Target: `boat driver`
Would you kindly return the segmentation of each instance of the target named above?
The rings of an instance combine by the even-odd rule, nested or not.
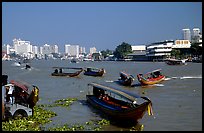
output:
[[[7,104],[9,101],[12,105],[13,103],[13,91],[14,89],[12,84],[7,84],[6,86],[5,84],[6,92],[6,100]]]

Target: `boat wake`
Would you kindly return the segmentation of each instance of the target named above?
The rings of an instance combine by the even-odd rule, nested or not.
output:
[[[161,84],[154,84],[154,86],[156,86],[161,87],[165,85]]]
[[[105,80],[105,82],[115,82],[112,80]]]
[[[16,63],[10,64],[13,66],[20,67],[21,65],[21,64],[14,62]]]
[[[171,79],[173,78],[165,78],[164,80],[166,81]]]
[[[180,79],[193,79],[202,78],[202,76],[182,76],[184,77],[180,77]]]
[[[29,68],[26,70],[30,70],[29,71],[33,69],[34,68]],[[27,69],[24,67],[20,68],[23,69]]]
[[[198,79],[203,77],[200,75],[198,76],[187,76],[177,77],[165,78],[165,80],[178,79]]]

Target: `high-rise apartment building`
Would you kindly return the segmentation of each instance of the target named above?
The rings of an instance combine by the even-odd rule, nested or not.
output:
[[[187,40],[191,41],[191,34],[190,29],[182,29],[183,33],[183,40]]]
[[[198,28],[193,28],[193,31],[192,36],[199,36],[200,34],[200,29]]]
[[[66,54],[71,57],[75,57],[78,58],[79,56],[79,45],[75,45],[65,44],[65,54]]]
[[[91,47],[90,50],[90,54],[97,53],[97,51],[95,47]]]
[[[13,41],[13,46],[16,53],[17,54],[22,55],[20,56],[32,58],[31,56],[33,55],[31,55],[32,51],[32,44],[31,46],[30,41],[23,41],[20,39],[16,39],[16,37]]]
[[[56,45],[50,45],[46,44],[42,47],[40,47],[40,53],[44,55],[46,55],[44,54],[48,55],[52,53],[58,53],[58,46]]]
[[[85,51],[85,47],[80,47],[79,49],[79,53],[82,54],[87,53]]]

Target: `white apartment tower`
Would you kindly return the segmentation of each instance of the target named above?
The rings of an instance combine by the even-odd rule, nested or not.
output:
[[[16,39],[16,37],[13,41],[13,46],[16,53],[17,54],[18,54],[24,57],[33,58],[31,57],[32,55],[31,56],[32,51],[32,44],[31,46],[30,41],[23,41],[20,39]]]
[[[75,45],[65,44],[65,54],[68,54],[68,56],[73,57],[74,57],[78,58],[79,56],[79,45]]]
[[[95,47],[91,47],[90,50],[90,54],[96,53],[97,51]]]
[[[195,36],[193,37],[198,36],[200,35],[200,29],[198,28],[193,28],[193,31],[192,36]]]
[[[34,55],[39,53],[38,48],[37,46],[33,46],[33,53]]]
[[[183,33],[183,40],[187,40],[191,41],[191,34],[190,29],[182,29]]]
[[[85,47],[81,47],[80,46],[79,51],[80,54],[87,53],[85,51]]]
[[[51,46],[51,45],[46,44],[41,48],[40,49],[40,53],[44,55],[44,54],[48,55],[52,53],[58,53],[58,46],[56,45]]]

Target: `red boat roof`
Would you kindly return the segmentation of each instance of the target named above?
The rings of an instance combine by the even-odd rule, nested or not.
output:
[[[11,80],[10,83],[21,88],[22,88],[22,90],[28,93],[29,93],[29,85],[27,83],[20,81]]]

